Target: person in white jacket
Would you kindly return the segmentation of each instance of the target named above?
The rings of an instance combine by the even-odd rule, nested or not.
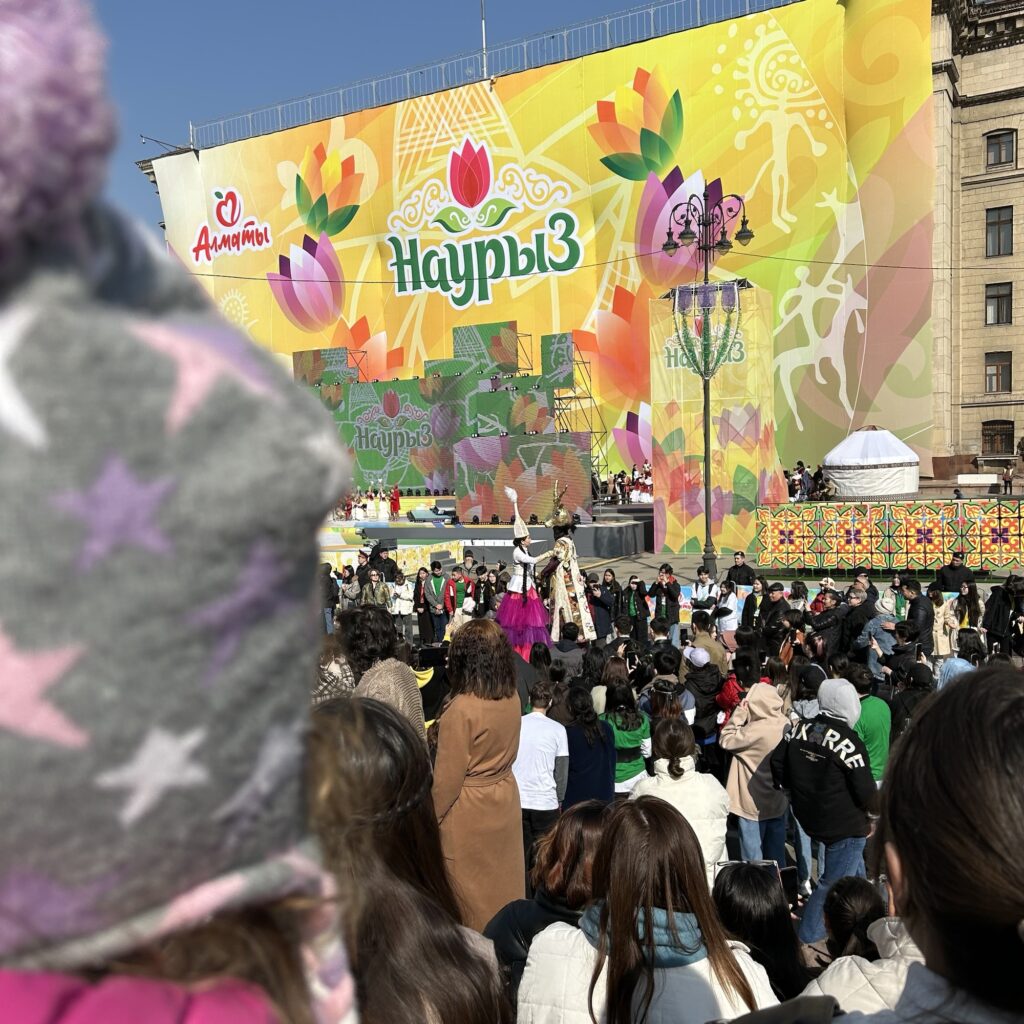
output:
[[[846,956],[838,958],[816,979],[806,987],[804,994],[818,996],[826,995],[834,997],[844,1011],[875,1012],[895,1008],[903,991],[911,964],[924,962],[924,956],[911,937],[903,921],[896,917],[885,917],[874,922],[867,928],[867,936],[875,944],[881,958],[873,963],[858,956]]]
[[[925,955],[925,963],[911,963],[894,1007],[876,1012],[853,1011],[841,1019],[846,1024],[1019,1024],[1024,1018],[1024,860],[1020,857],[1024,842],[1024,746],[1019,739],[1024,715],[1024,692],[1019,671],[1009,665],[995,665],[958,677],[934,697],[897,744],[887,766],[876,838],[884,854],[896,912],[905,920],[909,934]]]
[[[728,941],[703,880],[701,851],[695,833],[682,816],[665,801],[649,796],[617,803],[611,812],[594,862],[593,901],[576,926],[558,922],[534,937],[520,987],[517,1014],[519,1024],[626,1024],[701,1024],[777,1004],[765,971],[750,956],[743,944]]]
[[[651,795],[663,800],[677,809],[691,826],[699,841],[709,887],[713,886],[716,866],[725,857],[729,797],[724,787],[713,775],[696,772],[697,746],[690,726],[683,719],[661,719],[656,722],[652,736],[655,776],[642,779],[631,792],[630,799]]]
[[[392,595],[392,613],[397,635],[404,638],[411,647],[414,641],[413,603],[414,597],[414,582],[406,578],[400,569],[393,583],[389,585]]]

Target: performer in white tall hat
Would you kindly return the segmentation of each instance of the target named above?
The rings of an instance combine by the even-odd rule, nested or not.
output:
[[[514,511],[513,535],[514,539],[514,550],[513,555],[514,571],[508,586],[506,595],[498,609],[496,620],[505,631],[511,644],[521,656],[528,660],[533,643],[540,642],[550,645],[551,639],[548,629],[548,614],[537,592],[534,576],[538,558],[530,555],[529,548],[531,540],[528,527],[520,515],[517,491],[506,487],[506,494],[512,502]],[[540,558],[546,558],[551,553],[546,553]]]

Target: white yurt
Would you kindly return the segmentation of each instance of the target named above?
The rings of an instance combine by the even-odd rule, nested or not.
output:
[[[849,499],[882,498],[904,499],[914,497],[918,492],[920,460],[918,456],[909,446],[887,430],[872,426],[867,426],[852,433],[826,455],[823,461],[824,474],[836,484],[837,492],[836,497]]]

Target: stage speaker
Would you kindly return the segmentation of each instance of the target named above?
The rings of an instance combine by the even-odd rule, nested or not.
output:
[[[444,520],[446,517],[442,514],[429,509],[413,509],[408,512],[408,517],[411,522],[418,523],[433,523],[439,520]]]

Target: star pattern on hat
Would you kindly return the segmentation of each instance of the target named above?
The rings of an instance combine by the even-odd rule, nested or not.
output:
[[[18,944],[28,938],[38,941],[47,937],[64,937],[92,927],[97,918],[95,904],[115,883],[108,877],[76,888],[30,868],[15,868],[0,881],[0,953],[16,948]]]
[[[268,376],[253,358],[247,343],[226,329],[214,330],[190,324],[186,333],[160,323],[150,321],[133,324],[132,330],[144,345],[175,362],[177,373],[176,386],[166,413],[166,428],[169,434],[175,434],[191,417],[221,379],[230,379],[251,394],[271,398],[276,398]]]
[[[0,427],[32,448],[41,449],[46,447],[48,439],[46,430],[18,388],[8,365],[11,357],[38,316],[38,311],[22,305],[0,310]]]
[[[72,722],[57,708],[45,699],[46,691],[60,680],[83,654],[83,647],[75,646],[32,652],[17,649],[9,636],[0,628],[0,728],[19,734],[70,748],[82,748],[88,744],[88,734]]]
[[[327,502],[335,502],[343,493],[348,474],[344,453],[336,433],[325,431],[310,436],[303,442],[303,446],[327,471],[324,478],[323,498]]]
[[[79,556],[78,565],[83,572],[88,570],[119,548],[134,546],[158,555],[171,554],[172,544],[156,523],[158,508],[176,485],[174,479],[163,477],[147,482],[135,475],[123,459],[115,455],[108,458],[94,482],[84,490],[66,492],[55,497],[53,503],[55,507],[81,520],[86,526],[88,534]]]
[[[242,637],[260,618],[268,618],[295,602],[281,592],[281,586],[290,573],[266,540],[260,540],[255,542],[231,592],[214,600],[192,613],[187,620],[189,624],[208,631],[218,637],[204,681],[208,686],[233,658],[241,643]]]
[[[141,745],[131,759],[119,767],[104,772],[96,777],[95,784],[102,789],[122,789],[128,792],[128,798],[118,814],[119,820],[124,827],[129,827],[149,812],[172,790],[188,789],[204,785],[209,781],[209,775],[205,767],[191,760],[193,753],[206,737],[206,729],[198,728],[179,736],[159,727],[153,727],[147,733]]]
[[[270,728],[263,742],[255,763],[242,787],[212,815],[214,821],[233,821],[236,826],[233,833],[241,832],[254,821],[265,807],[268,800],[283,781],[294,774],[297,765],[301,763],[307,718],[304,714],[301,719],[290,725],[276,725]]]

